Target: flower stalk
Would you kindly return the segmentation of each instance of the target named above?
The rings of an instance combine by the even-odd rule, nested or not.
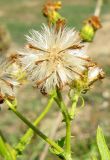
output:
[[[34,133],[34,132],[30,127],[20,140],[19,143],[15,146],[16,152],[17,150],[17,155],[21,154],[26,147],[30,142]],[[40,115],[41,116],[37,117],[33,124],[35,126],[37,126],[46,115],[50,109],[54,101],[55,94],[51,95],[51,96],[49,100],[47,105],[44,110]]]
[[[64,150],[55,142],[49,138],[38,129],[27,119],[19,112],[17,111],[14,105],[7,100],[5,100],[6,104],[8,105],[10,110],[16,114],[28,127],[32,129],[35,133],[36,134],[51,146],[55,149],[61,154],[63,154]]]
[[[76,111],[76,109],[78,101],[80,94],[81,93],[77,92],[73,95],[75,96],[72,98],[72,106],[70,112],[70,118],[73,119],[74,119]]]
[[[59,90],[58,89],[57,87],[57,98],[55,100],[61,110],[61,111],[63,115],[64,120],[66,124],[66,131],[65,146],[65,154],[66,160],[71,160],[72,159],[71,156],[71,121],[69,113],[65,104],[64,103],[63,98],[62,100],[62,96]]]
[[[66,156],[67,160],[71,160],[71,121],[69,117],[66,121],[66,142],[65,140],[66,146]]]

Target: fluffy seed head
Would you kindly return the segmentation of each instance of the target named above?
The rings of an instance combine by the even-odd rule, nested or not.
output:
[[[26,36],[27,38],[28,44],[25,52],[20,52],[21,57],[20,59],[23,66],[27,73],[28,79],[41,89],[46,91],[47,93],[54,89],[55,89],[56,86],[61,89],[67,84],[76,79],[83,77],[83,74],[82,74],[90,60],[86,54],[85,55],[85,50],[82,43],[78,32],[75,31],[75,29],[71,29],[67,28],[59,29],[59,31],[56,31],[55,28],[50,28],[47,26],[43,25],[41,32],[40,32],[33,30],[30,32],[30,36]]]
[[[9,68],[11,64],[10,60],[9,62],[7,58],[7,61],[6,58],[2,58],[4,57],[0,58],[0,103],[1,103],[3,102],[5,98],[7,98],[11,100],[13,100],[15,96],[13,89],[14,85],[15,86],[19,84],[15,81],[17,80],[12,79],[12,77],[10,73],[8,72],[8,68]]]

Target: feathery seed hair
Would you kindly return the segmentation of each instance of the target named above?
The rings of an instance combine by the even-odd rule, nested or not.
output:
[[[43,24],[42,28],[41,32],[40,32],[33,30],[30,32],[30,36],[26,36],[28,43],[25,52],[20,52],[21,57],[20,60],[24,68],[24,69],[27,73],[28,79],[36,86],[42,90],[45,90],[47,93],[56,88],[56,85],[61,90],[64,86],[77,79],[83,77],[83,72],[86,68],[87,64],[91,62],[90,61],[89,57],[85,54],[84,44],[81,43],[81,39],[78,32],[73,28],[74,29],[66,28],[68,27],[61,28],[56,32],[54,27],[50,28],[48,26],[44,25]]]
[[[12,100],[14,99],[15,95],[13,88],[14,86],[18,85],[18,82],[12,78],[11,72],[10,74],[8,71],[8,67],[9,68],[12,62],[11,61],[7,61],[9,60],[8,58],[6,59],[5,57],[1,57],[0,60],[0,103],[1,103],[3,102],[5,98]]]

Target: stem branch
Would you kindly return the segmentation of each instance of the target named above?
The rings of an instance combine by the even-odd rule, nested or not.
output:
[[[34,131],[30,128],[29,128],[20,140],[19,142],[15,147],[16,150],[18,155],[21,154],[26,147],[29,143],[31,140],[34,133]],[[50,109],[53,103],[54,99],[54,96],[55,95],[51,96],[50,100],[49,100],[47,105],[44,110],[40,115],[34,122],[33,125],[36,126],[39,124],[42,119],[43,119]]]
[[[45,135],[39,130],[27,119],[19,112],[18,112],[14,106],[7,100],[6,99],[6,103],[8,104],[10,110],[14,112],[28,127],[32,129],[35,133],[36,134],[40,137],[46,142],[53,147],[54,147],[54,150],[55,148],[58,152],[63,153],[64,151],[59,145]]]
[[[70,111],[70,115],[71,119],[75,119],[74,118],[76,112],[76,108],[78,101],[80,93],[76,92],[74,95],[74,97],[72,99],[72,106]]]

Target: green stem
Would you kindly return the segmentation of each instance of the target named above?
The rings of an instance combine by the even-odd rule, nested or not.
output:
[[[40,137],[46,142],[60,153],[63,153],[64,151],[59,145],[45,135],[39,130],[27,119],[19,112],[18,112],[14,106],[7,100],[6,101],[7,105],[8,105],[10,110],[14,112],[25,124],[35,132],[35,134],[36,134]]]
[[[70,118],[73,119],[74,119],[74,117],[76,112],[76,108],[80,94],[81,93],[76,92],[74,95],[74,96],[72,100],[72,106],[70,112]]]
[[[16,150],[18,155],[21,154],[26,147],[29,143],[31,140],[34,133],[32,129],[29,128],[27,131],[20,140],[19,142],[15,147]],[[44,110],[40,115],[34,122],[33,125],[36,126],[39,124],[42,119],[43,119],[50,109],[53,103],[54,99],[54,95],[52,96],[51,96],[50,100],[49,100],[47,105]]]
[[[0,137],[4,140],[2,141],[6,142],[6,140],[1,130],[0,131]]]
[[[66,151],[67,155],[66,155],[68,158],[71,157],[71,121],[69,119],[66,123]]]
[[[62,112],[64,119],[64,120],[66,124],[66,132],[65,147],[65,154],[66,160],[71,160],[72,159],[71,156],[71,122],[69,114],[66,106],[63,101],[61,94],[57,88],[57,98],[55,100],[57,103]]]

